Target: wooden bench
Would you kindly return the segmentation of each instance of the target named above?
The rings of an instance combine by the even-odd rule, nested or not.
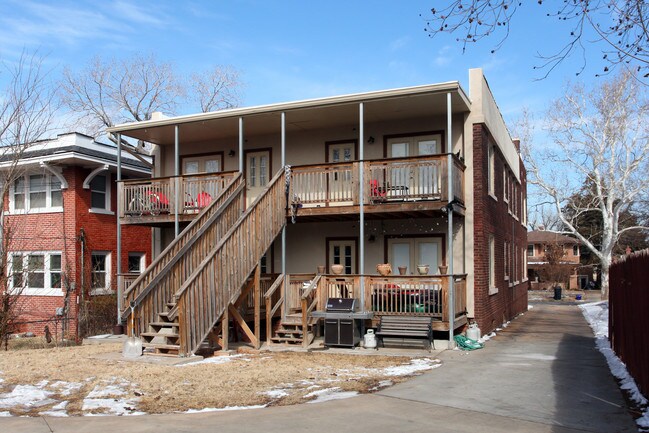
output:
[[[392,316],[386,315],[381,317],[377,333],[376,334],[380,339],[384,347],[386,342],[393,344],[408,345],[413,341],[417,342],[421,344],[430,351],[432,346],[434,348],[432,336],[432,326],[430,317],[412,316]]]

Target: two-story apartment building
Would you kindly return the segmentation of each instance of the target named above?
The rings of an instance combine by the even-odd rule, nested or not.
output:
[[[8,193],[4,200],[2,228],[7,254],[8,289],[20,294],[17,306],[19,314],[17,331],[42,334],[46,325],[52,334],[73,338],[77,335],[79,308],[93,296],[115,293],[117,282],[116,227],[117,191],[116,186],[117,146],[104,144],[79,133],[60,134],[54,139],[30,143],[20,149],[20,155],[5,154],[0,162],[0,170],[11,171]],[[150,263],[151,249],[151,230],[146,227],[126,227],[122,237],[124,271],[140,272]],[[121,166],[123,175],[135,178],[150,177],[151,167],[123,151]]]
[[[558,274],[560,280],[559,284],[564,288],[579,289],[585,289],[592,278],[592,266],[580,266],[580,243],[577,239],[546,230],[535,230],[528,232],[527,261],[528,275],[531,289],[549,289],[555,282],[549,280],[552,274]],[[551,264],[547,256],[549,246],[554,246],[561,250],[561,258],[558,253]]]
[[[458,81],[168,118],[111,127],[112,134],[156,144],[154,179],[121,182],[118,204],[122,225],[155,226],[156,261],[125,291],[123,305],[136,301],[135,329],[148,346],[164,353],[192,354],[207,337],[226,347],[230,318],[238,321],[253,344],[259,346],[264,318],[267,342],[310,342],[329,298],[354,298],[357,302],[353,316],[364,326],[376,326],[385,315],[428,317],[436,333],[449,339],[471,319],[487,332],[527,309],[527,285],[525,277],[526,231],[526,176],[517,141],[512,140],[480,68],[469,71],[470,93],[466,93]],[[392,275],[378,275],[378,264],[391,264]],[[123,308],[123,320],[129,317],[129,309]]]

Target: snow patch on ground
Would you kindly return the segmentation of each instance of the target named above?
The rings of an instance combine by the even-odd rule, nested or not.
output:
[[[282,398],[287,396],[290,394],[284,389],[277,389],[273,390],[270,390],[263,393],[264,394],[271,398],[276,399]]]
[[[191,409],[183,413],[193,413],[216,412],[223,411],[242,410],[259,409],[267,407],[266,405],[254,405],[250,406],[229,406],[222,408],[206,408],[198,410],[194,409]]]
[[[9,413],[11,412],[5,411],[0,411],[0,417],[8,417],[13,416]]]
[[[440,361],[435,359],[429,358],[417,358],[411,360],[410,364],[403,365],[399,366],[389,367],[382,370],[383,373],[388,376],[400,376],[411,375],[420,372],[433,369],[441,366]]]
[[[638,427],[643,431],[649,431],[649,410],[648,401],[639,390],[634,380],[628,372],[625,365],[615,354],[611,348],[608,339],[608,301],[597,302],[584,304],[579,305],[585,318],[591,327],[596,338],[596,346],[600,352],[604,355],[607,362],[612,373],[620,382],[620,387],[627,391],[632,401],[640,407],[644,407],[644,412],[642,416],[636,420]]]
[[[235,355],[225,356],[215,356],[193,362],[184,363],[176,366],[181,367],[193,366],[203,364],[223,364],[237,360],[251,361],[246,355],[240,354]]]
[[[484,335],[478,340],[479,343],[483,343],[489,340],[497,335],[496,332],[491,332],[490,334]]]
[[[38,407],[55,401],[48,398],[53,393],[42,388],[46,385],[41,382],[36,385],[17,385],[11,392],[4,394],[0,394],[0,408],[9,408],[17,406],[28,407]]]
[[[65,397],[70,395],[75,392],[79,391],[83,386],[83,384],[74,382],[57,381],[50,384],[50,388],[57,390],[60,395]]]
[[[343,391],[338,387],[334,387],[315,391],[305,395],[304,398],[309,398],[314,397],[316,398],[307,403],[320,403],[333,400],[345,399],[357,396],[359,392],[353,391]]]

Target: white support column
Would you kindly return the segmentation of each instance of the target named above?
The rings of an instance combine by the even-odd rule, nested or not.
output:
[[[285,112],[281,112],[281,165],[283,169],[286,167],[286,117]],[[286,273],[286,224],[282,227],[281,240],[281,272],[284,276],[284,286],[286,287],[287,280]],[[288,313],[288,303],[284,301],[284,314]],[[288,207],[288,200],[287,205]]]
[[[116,214],[117,226],[117,241],[116,252],[117,256],[116,260],[117,288],[117,324],[121,323],[122,300],[123,296],[123,285],[120,277],[122,269],[121,263],[122,249],[122,233],[120,220],[121,210],[121,200],[118,196]],[[117,182],[121,182],[121,170],[122,166],[121,149],[121,134],[117,133]]]
[[[240,117],[239,120],[239,172],[243,173],[244,171],[244,124],[243,117]]]
[[[359,105],[359,166],[359,203],[360,207],[359,236],[360,256],[359,260],[360,288],[360,300],[361,308],[364,308],[365,281],[364,277],[365,261],[365,229],[364,225],[365,221],[364,208],[364,129],[364,103],[360,102]],[[363,334],[363,329],[360,330]]]
[[[174,233],[176,238],[179,234],[179,217],[180,195],[180,187],[179,183],[180,169],[179,144],[179,125],[175,125],[174,130],[174,174],[175,178],[174,181],[175,195],[174,193],[175,199],[174,206],[175,210],[174,215]]]
[[[448,344],[449,348],[455,347],[454,336],[455,307],[454,296],[455,290],[454,285],[455,281],[454,274],[453,219],[453,206],[447,206],[447,217],[448,221],[447,234],[447,258],[449,279],[448,292],[449,341]],[[447,173],[448,195],[449,204],[453,201],[454,197],[453,186],[453,160],[452,137],[452,96],[450,92],[447,95],[447,141],[446,145],[447,149]]]

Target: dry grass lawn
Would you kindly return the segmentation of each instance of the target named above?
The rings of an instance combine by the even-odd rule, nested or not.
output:
[[[61,347],[3,352],[0,356],[0,397],[6,396],[18,385],[37,385],[50,394],[46,400],[35,405],[17,405],[1,408],[13,415],[36,415],[50,411],[63,401],[67,401],[63,413],[71,416],[92,413],[110,413],[105,409],[92,406],[88,399],[93,396],[128,401],[126,412],[164,413],[211,408],[263,405],[286,405],[303,403],[315,397],[314,391],[335,387],[342,391],[370,392],[384,386],[405,380],[406,376],[394,376],[384,369],[412,363],[410,358],[319,353],[264,352],[226,357],[215,357],[206,362],[181,366],[173,366],[100,359],[99,355],[111,352],[121,352],[121,344],[108,344],[72,347]],[[432,360],[427,360],[429,366],[434,364]]]

